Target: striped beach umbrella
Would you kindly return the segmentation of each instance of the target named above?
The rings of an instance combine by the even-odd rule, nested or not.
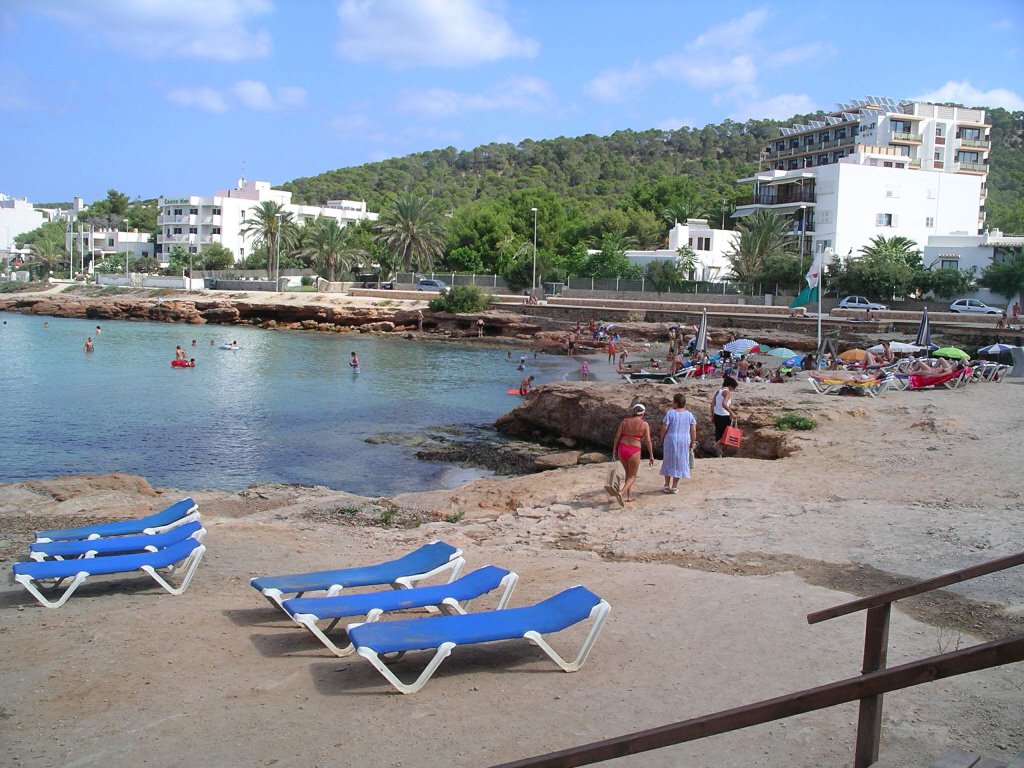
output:
[[[1015,346],[1006,344],[996,343],[978,349],[978,353],[985,355],[996,355],[1010,352]]]
[[[927,307],[924,307],[914,344],[919,347],[930,349],[931,345],[929,316]]]
[[[790,349],[783,347],[778,347],[773,349],[769,352],[767,354],[774,357],[787,358],[795,356],[797,353]]]
[[[733,354],[746,354],[759,347],[758,342],[750,339],[738,339],[727,343],[723,348]]]
[[[707,313],[705,307],[702,312],[695,339],[695,352],[707,352]]]

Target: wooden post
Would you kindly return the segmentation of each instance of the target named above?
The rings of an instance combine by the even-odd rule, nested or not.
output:
[[[860,700],[855,758],[852,768],[868,768],[878,761],[883,704],[883,695],[880,694]],[[868,609],[867,613],[862,673],[866,674],[885,669],[887,660],[887,652],[891,603],[885,604]]]

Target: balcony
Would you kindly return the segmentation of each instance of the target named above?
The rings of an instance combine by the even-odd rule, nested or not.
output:
[[[920,159],[911,159],[909,162],[907,167],[913,169],[920,169],[922,164]]]
[[[221,223],[221,215],[204,215],[201,222],[204,226],[207,225],[219,226]]]
[[[179,224],[184,222],[187,217],[183,215],[159,215],[157,221],[158,225],[169,224]]]
[[[959,161],[954,164],[954,170],[959,173],[984,174],[988,174],[988,165],[982,163]]]
[[[891,139],[892,142],[921,144],[923,138],[922,134],[916,133],[912,133],[897,131],[893,131]]]
[[[171,235],[161,235],[159,239],[162,243],[191,244],[195,242],[195,235],[185,234],[173,234]]]
[[[816,196],[813,190],[798,188],[793,188],[789,186],[774,186],[760,190],[752,196],[741,197],[736,200],[737,207],[754,205],[761,206],[786,205],[816,202]]]
[[[991,148],[991,142],[986,140],[960,139],[960,145],[963,147],[968,147],[974,149],[979,149],[987,151]]]

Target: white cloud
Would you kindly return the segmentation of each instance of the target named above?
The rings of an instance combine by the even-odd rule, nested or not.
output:
[[[242,106],[253,110],[268,111],[274,108],[274,100],[269,90],[265,84],[259,81],[245,80],[236,83],[231,89],[234,96]]]
[[[790,118],[794,115],[814,112],[818,109],[812,98],[806,94],[797,94],[787,93],[764,99],[746,102],[736,111],[730,115],[731,119],[742,121],[752,118],[781,120]]]
[[[949,81],[939,88],[916,97],[918,99],[931,102],[953,102],[962,104],[968,107],[976,106],[999,107],[1012,111],[1024,110],[1024,97],[1008,89],[995,89],[983,91],[974,86],[967,80],[958,82]]]
[[[993,22],[991,26],[994,31],[1002,33],[1011,32],[1016,28],[1016,23],[1011,19],[1005,18]]]
[[[226,90],[219,90],[211,87],[181,88],[173,90],[166,95],[168,100],[183,107],[197,109],[211,113],[224,113],[231,107],[238,107],[258,111],[267,111],[301,106],[306,100],[306,89],[295,86],[283,86],[275,88],[276,98],[266,84],[260,81],[243,80],[237,82]]]
[[[633,67],[623,70],[612,70],[598,74],[585,88],[586,92],[592,97],[601,101],[624,101],[628,96],[646,88],[653,77],[649,68],[636,63]]]
[[[769,55],[766,60],[768,65],[774,67],[785,67],[790,66],[814,59],[830,58],[835,55],[836,51],[833,47],[819,42],[815,42],[805,45],[792,47],[775,52]]]
[[[167,100],[180,106],[216,114],[226,112],[227,104],[222,94],[213,88],[201,87],[192,89],[182,88],[174,90],[167,94]]]
[[[711,28],[697,37],[687,48],[693,51],[709,48],[716,51],[723,50],[746,50],[751,47],[754,37],[767,19],[768,15],[766,9],[758,9],[747,13],[742,16]]]
[[[708,58],[702,58],[683,53],[664,57],[654,63],[653,70],[663,78],[681,80],[694,88],[717,88],[729,86],[750,85],[757,79],[757,68],[752,57],[748,55],[741,55],[718,61]]]
[[[100,37],[106,45],[143,58],[186,57],[232,61],[265,57],[271,53],[272,44],[269,32],[261,28],[251,28],[254,18],[269,14],[273,8],[271,0],[177,0],[171,2],[152,0],[35,0],[27,8],[79,30],[89,37]]]
[[[337,11],[342,25],[336,51],[345,59],[356,62],[373,62],[396,68],[431,66],[459,67],[511,58],[536,56],[540,45],[534,40],[517,35],[504,15],[504,5],[496,0],[342,0]]]
[[[535,111],[551,107],[555,97],[545,81],[531,77],[522,77],[506,80],[488,91],[476,94],[462,93],[453,90],[436,88],[423,91],[405,91],[399,94],[396,105],[398,111],[416,115],[425,119],[435,119],[473,111],[499,111],[503,110],[524,112]]]

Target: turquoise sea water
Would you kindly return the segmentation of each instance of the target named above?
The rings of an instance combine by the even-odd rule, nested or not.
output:
[[[519,350],[509,360],[506,350],[435,342],[350,335],[259,330],[250,327],[101,321],[102,333],[95,335],[96,321],[29,316],[0,312],[1,383],[4,395],[3,433],[0,437],[0,483],[80,473],[128,472],[146,477],[154,485],[191,489],[206,488],[239,489],[256,482],[319,484],[365,495],[382,495],[451,485],[451,466],[415,460],[410,449],[394,445],[365,443],[365,438],[387,432],[412,432],[444,424],[489,424],[519,402],[505,393],[525,375],[516,370]],[[535,359],[529,354],[528,369],[541,382],[563,377],[569,369],[562,358]],[[195,369],[171,368],[177,343],[198,361]],[[211,338],[219,344],[236,338],[242,348],[231,352],[210,345]],[[352,374],[347,363],[352,350],[359,355],[363,372]],[[96,351],[86,355],[82,345],[92,334]]]

